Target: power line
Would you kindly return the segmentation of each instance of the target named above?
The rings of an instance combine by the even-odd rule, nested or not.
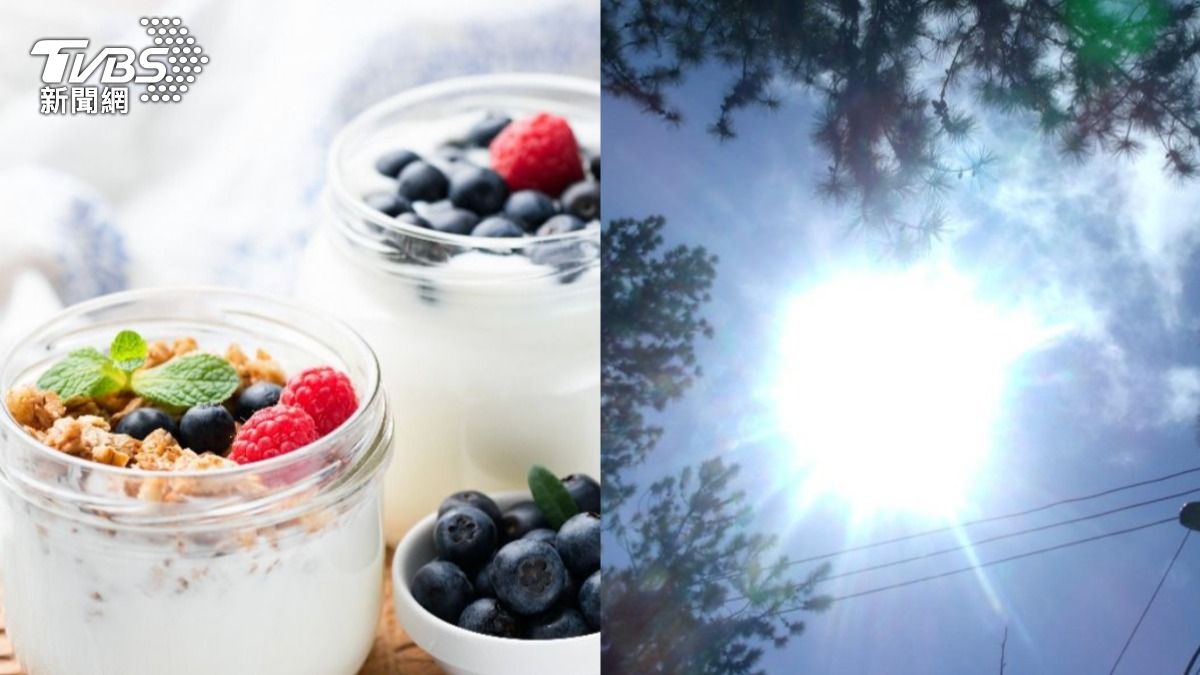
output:
[[[1188,540],[1191,530],[1185,530],[1184,535],[1164,572],[1132,630],[1111,668],[1109,675],[1114,675],[1127,650],[1131,644],[1173,567]]]
[[[862,574],[922,560],[932,557],[949,554],[976,546],[1033,533],[1049,530],[1066,525],[1072,525],[1137,508],[1171,500],[1200,492],[1200,488],[1194,488],[1162,497],[1158,497],[1099,512],[1037,526],[976,540],[972,542],[927,552],[921,555],[913,556],[839,573],[825,579],[830,580]],[[1159,483],[1166,479],[1179,477],[1194,471],[1200,471],[1200,466],[1195,469],[1171,474],[1167,477],[1159,478],[1116,488],[1085,497],[1075,497],[1034,509],[1025,510],[1022,514],[1035,513],[1063,503],[1083,501],[1102,495],[1110,495],[1118,491],[1127,490],[1133,486],[1143,486],[1153,483]],[[933,530],[911,534],[860,546],[841,552],[848,552],[872,548],[890,543],[896,543],[934,533],[953,530],[953,527],[944,527]],[[787,561],[786,567],[792,567],[842,554],[830,554],[808,557]],[[962,527],[987,521],[1014,518],[1013,514],[993,516],[989,519],[963,522]]]
[[[1200,471],[1198,466],[1155,478],[1124,485],[1094,493],[1063,499],[1025,510],[965,521],[951,525],[922,531],[816,555],[789,562],[795,565],[823,560],[861,551],[932,535],[948,532],[958,529],[1025,516],[1065,505],[1089,500],[1144,486],[1162,482]]]
[[[1084,544],[1130,533],[1176,521],[1175,516],[1165,519],[1068,542],[978,564],[959,568],[938,574],[845,595],[833,598],[835,602],[874,594],[888,590],[909,586],[920,583],[989,567]]]
[[[1200,657],[1200,645],[1197,649],[1193,655],[1188,664],[1185,670],[1184,675],[1191,675],[1193,667],[1197,661]]]
[[[1177,521],[1174,516],[1136,526],[1089,537],[977,564],[905,581],[834,597],[832,601],[837,602],[871,595],[883,592],[990,567],[1059,550],[1134,532]],[[780,609],[779,614],[790,613],[804,610],[803,606]]]
[[[914,556],[851,570],[826,577],[823,580],[832,580],[880,570],[937,556],[961,551],[989,543],[1095,519],[1141,507],[1174,499],[1198,492],[1200,488],[1194,488],[1189,490],[1158,498],[1143,501],[1083,516],[985,538],[965,544],[941,549]]]
[[[1145,506],[1175,499],[1200,491],[1200,487],[1157,498],[1138,502],[1087,515],[985,538],[965,544],[936,550],[910,557],[893,560],[822,577],[818,582],[821,583],[881,570],[942,555],[966,550],[982,545],[1029,534],[1088,521]],[[728,597],[727,603],[747,599],[744,595]],[[790,560],[786,566],[793,564]]]
[[[1200,492],[1199,487],[1156,498],[1137,502],[1087,515],[1054,522],[1043,525],[988,537],[960,545],[940,549],[913,556],[867,566],[825,577],[825,581],[862,574],[969,549],[981,545],[1091,520],[1161,502],[1167,501]],[[796,560],[789,560],[783,567],[788,568],[813,561],[822,557],[812,557]],[[736,574],[731,573],[722,578],[733,578]],[[730,598],[736,600],[742,598]]]

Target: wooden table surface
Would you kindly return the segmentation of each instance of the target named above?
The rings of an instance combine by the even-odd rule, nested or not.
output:
[[[442,675],[443,671],[435,664],[432,658],[411,641],[400,626],[393,611],[391,574],[386,572],[391,569],[391,553],[389,552],[385,569],[385,601],[374,647],[359,675]]]
[[[443,675],[431,658],[410,640],[396,621],[392,608],[392,597],[390,577],[386,572],[390,565],[385,566],[385,601],[374,647],[359,675]],[[6,632],[2,606],[0,606],[0,675],[23,675]]]
[[[0,675],[18,675],[21,673],[19,664],[16,662],[11,643],[8,639],[4,621],[3,608],[4,607],[0,606]]]

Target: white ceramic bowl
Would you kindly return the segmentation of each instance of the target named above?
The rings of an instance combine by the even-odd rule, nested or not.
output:
[[[437,513],[432,513],[412,528],[400,542],[396,550],[392,567],[395,612],[400,623],[414,642],[431,655],[448,675],[598,675],[600,671],[600,633],[573,638],[544,641],[518,640],[478,634],[443,621],[420,606],[410,592],[409,583],[421,566],[434,559],[433,530]],[[529,493],[509,492],[491,495],[502,510],[521,501],[530,499]]]

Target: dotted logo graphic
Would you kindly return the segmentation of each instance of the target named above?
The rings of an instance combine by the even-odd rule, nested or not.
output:
[[[209,57],[179,17],[141,17],[140,23],[156,45],[167,49],[166,66],[169,72],[159,82],[146,85],[144,92],[139,95],[139,101],[168,103],[181,101],[204,68],[209,62]]]

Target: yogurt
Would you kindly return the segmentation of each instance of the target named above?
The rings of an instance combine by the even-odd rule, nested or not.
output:
[[[94,675],[260,675],[267,672],[297,675],[351,675],[357,672],[371,648],[381,607],[383,548],[376,505],[364,500],[317,531],[271,542],[265,538],[247,547],[205,545],[204,541],[179,537],[173,546],[163,540],[79,525],[7,498],[0,509],[0,563],[9,636],[27,675],[89,674]]]
[[[36,438],[7,407],[0,406],[0,580],[9,636],[27,675],[186,675],[288,673],[292,675],[355,675],[370,652],[381,608],[383,563],[380,475],[390,456],[391,426],[375,358],[369,347],[344,324],[311,310],[235,291],[158,289],[113,295],[71,308],[19,344],[0,371],[2,391],[21,390],[66,354],[80,347],[107,343],[116,325],[149,336],[195,336],[202,350],[237,342],[264,347],[290,372],[318,364],[330,365],[350,377],[360,403],[356,412],[338,428],[310,444],[283,455],[243,465],[230,462],[205,470],[150,470],[92,461],[51,446],[48,433]],[[68,415],[57,422],[84,422]]]
[[[582,148],[599,153],[599,98],[596,84],[571,79],[539,76],[493,76],[449,81],[404,94],[369,111],[345,129],[331,154],[327,222],[307,249],[297,286],[303,299],[343,318],[363,335],[378,353],[396,427],[396,459],[385,477],[385,536],[393,543],[447,494],[468,486],[486,491],[523,487],[528,467],[535,462],[561,473],[600,471],[600,307],[599,230],[595,227],[560,237],[506,240],[450,235],[387,222],[361,205],[362,196],[377,190],[395,190],[395,182],[373,170],[374,158],[397,148],[408,148],[437,163],[437,149],[493,110],[518,118],[545,110],[567,118]],[[399,250],[378,247],[369,232],[394,227]]]

